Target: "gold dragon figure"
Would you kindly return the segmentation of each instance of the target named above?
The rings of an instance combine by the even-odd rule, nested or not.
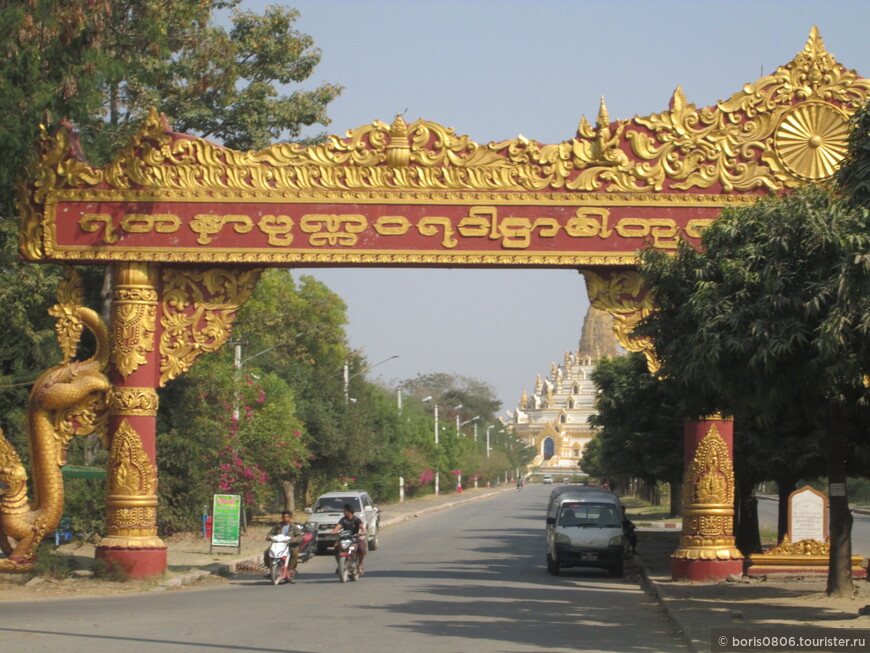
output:
[[[58,287],[58,303],[48,312],[58,319],[56,330],[64,356],[61,363],[42,374],[34,384],[29,397],[27,423],[31,475],[33,479],[33,502],[28,502],[27,471],[11,443],[0,433],[0,548],[8,558],[0,560],[0,572],[18,572],[32,570],[38,547],[43,539],[58,527],[63,511],[64,491],[61,467],[66,464],[68,445],[74,436],[98,433],[106,444],[106,400],[111,387],[105,372],[109,360],[110,346],[108,327],[97,313],[82,305],[83,295],[80,277],[69,267],[67,277]],[[93,333],[96,343],[94,356],[84,361],[74,360],[84,326]]]

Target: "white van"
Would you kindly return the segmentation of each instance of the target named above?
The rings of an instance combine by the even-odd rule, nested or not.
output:
[[[560,494],[547,510],[547,569],[550,574],[558,576],[562,567],[598,567],[608,569],[613,576],[622,576],[625,551],[625,537],[622,524],[622,506],[617,496],[608,490],[590,488]]]

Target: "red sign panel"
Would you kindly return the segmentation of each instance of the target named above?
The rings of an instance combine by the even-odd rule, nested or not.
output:
[[[677,202],[660,196],[633,201],[584,201],[574,196],[537,198],[514,201],[508,196],[415,201],[411,194],[397,203],[395,195],[381,202],[370,196],[363,201],[290,201],[281,197],[249,200],[200,196],[163,198],[159,194],[111,191],[56,191],[47,200],[44,220],[46,249],[54,259],[157,260],[187,262],[231,259],[282,265],[424,263],[428,265],[522,264],[556,266],[602,263],[634,263],[635,251],[646,246],[674,250],[681,239],[698,240],[701,230],[718,216],[721,206],[707,199],[694,202],[682,195]]]

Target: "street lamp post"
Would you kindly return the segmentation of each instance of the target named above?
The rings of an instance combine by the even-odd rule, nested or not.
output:
[[[346,359],[343,366],[344,388],[344,395],[346,405],[349,401],[349,381],[354,378],[376,367],[399,357],[399,355],[393,355],[373,365],[366,367],[352,375],[349,375],[349,364]]]
[[[434,483],[434,492],[437,497],[439,495],[440,475],[438,468],[437,454],[439,442],[439,406],[434,400],[432,396],[428,396],[422,399],[423,404],[432,400],[434,404],[434,420],[435,428],[434,439],[436,451],[436,456],[435,467],[436,467]]]
[[[454,407],[454,409],[456,412],[455,416],[456,428],[456,437],[459,438],[460,420],[460,416],[458,411],[463,407],[462,403]]]
[[[263,350],[257,353],[242,359],[241,340],[234,343],[234,366],[237,383],[240,372],[243,365],[254,358],[280,347],[289,345],[289,343],[279,343]],[[240,414],[238,393],[236,392],[234,395],[233,420],[238,421]],[[303,335],[303,331],[292,336],[294,340]]]
[[[486,457],[489,458],[490,456],[490,432],[494,425],[488,425],[486,431]]]
[[[457,438],[458,436],[461,428],[466,425],[470,423],[475,422],[481,417],[479,415],[470,419],[457,424]],[[476,428],[476,422],[475,424],[475,430]]]

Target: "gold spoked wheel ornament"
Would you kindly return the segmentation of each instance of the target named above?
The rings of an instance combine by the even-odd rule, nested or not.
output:
[[[796,107],[785,114],[774,136],[774,145],[784,168],[796,176],[807,181],[819,181],[832,177],[847,152],[847,143],[850,129],[847,116],[837,108],[824,102],[809,102]]]

